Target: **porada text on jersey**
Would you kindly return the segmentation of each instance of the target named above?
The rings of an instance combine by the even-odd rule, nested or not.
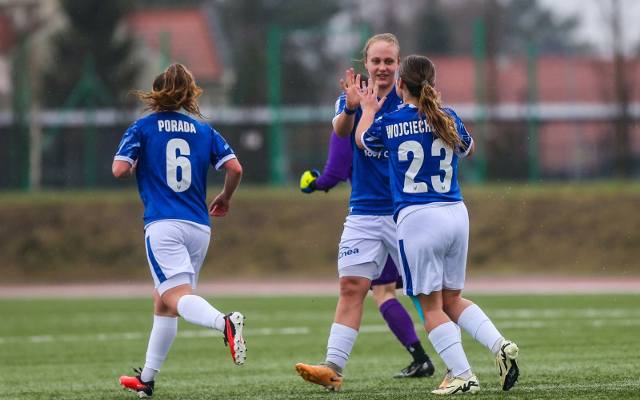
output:
[[[190,122],[181,120],[158,120],[158,132],[175,132],[196,133],[196,129],[194,124]]]

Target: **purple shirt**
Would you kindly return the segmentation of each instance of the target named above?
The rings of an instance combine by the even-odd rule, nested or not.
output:
[[[342,181],[345,181],[351,177],[352,161],[352,156],[351,138],[348,136],[343,138],[332,132],[330,140],[329,151],[326,164],[322,173],[315,182],[316,190],[328,190],[332,188]]]

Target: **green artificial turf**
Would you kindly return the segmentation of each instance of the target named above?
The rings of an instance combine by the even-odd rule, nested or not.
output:
[[[413,399],[436,398],[429,392],[438,385],[445,370],[417,322],[416,326],[425,348],[435,361],[437,370],[433,378],[395,380],[391,376],[410,362],[409,356],[386,327],[372,300],[368,300],[361,331],[346,370],[342,393],[330,393],[318,386],[304,382],[294,371],[296,362],[318,363],[324,360],[326,342],[335,306],[334,297],[226,297],[208,299],[222,311],[238,310],[246,314],[247,364],[241,368],[234,365],[220,335],[181,320],[177,338],[162,371],[156,378],[155,399]],[[521,378],[515,388],[505,393],[499,389],[492,357],[488,351],[465,334],[462,339],[470,362],[480,382],[481,392],[473,398],[492,399],[602,399],[639,398],[640,382],[637,377],[640,354],[640,295],[600,295],[470,296],[485,310],[505,336],[516,341],[520,347]],[[16,299],[0,301],[0,399],[134,399],[136,395],[123,391],[118,384],[118,377],[143,364],[148,333],[152,322],[150,299]],[[404,303],[418,322],[416,312],[404,298]]]

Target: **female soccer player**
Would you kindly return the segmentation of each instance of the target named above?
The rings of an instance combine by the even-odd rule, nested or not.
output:
[[[145,240],[147,257],[155,286],[153,293],[154,320],[148,344],[144,368],[136,370],[138,376],[120,376],[121,385],[143,397],[152,395],[156,375],[160,370],[177,333],[178,315],[191,323],[223,332],[224,342],[229,346],[233,360],[238,365],[245,364],[246,348],[243,334],[244,316],[238,312],[223,314],[201,297],[193,294],[201,267],[208,249],[211,233],[209,215],[219,217],[227,214],[232,196],[242,178],[242,168],[233,151],[219,133],[208,125],[180,112],[182,110],[202,118],[197,101],[202,92],[190,72],[183,65],[173,64],[155,78],[151,92],[136,92],[137,97],[153,112],[133,123],[124,134],[113,161],[112,170],[115,178],[127,178],[135,172],[140,196],[144,205]],[[226,175],[223,190],[206,208],[206,177],[210,165],[225,169]]]
[[[465,275],[469,228],[468,214],[457,182],[458,159],[470,155],[474,148],[473,141],[453,109],[442,107],[435,86],[435,67],[428,58],[421,56],[408,56],[400,66],[396,87],[405,104],[397,110],[375,119],[387,99],[377,97],[378,89],[376,82],[370,80],[366,88],[359,90],[362,116],[356,131],[357,145],[375,154],[389,152],[391,179],[400,256],[402,262],[405,294],[418,296],[425,312],[425,328],[434,347],[450,370],[441,385],[431,393],[442,395],[477,392],[479,388],[478,380],[472,372],[461,343],[456,324],[489,349],[495,355],[503,390],[508,390],[516,383],[519,372],[516,360],[519,351],[516,344],[504,338],[483,311],[476,305],[461,296]]]
[[[325,362],[319,365],[296,363],[296,371],[307,381],[321,385],[330,390],[339,390],[342,383],[342,372],[345,367],[357,337],[362,317],[364,300],[373,280],[379,278],[389,255],[394,259],[395,264],[399,265],[397,258],[397,242],[394,222],[392,218],[393,206],[389,184],[388,162],[385,154],[375,155],[368,151],[363,151],[355,147],[353,133],[361,114],[359,93],[356,86],[354,69],[348,69],[341,83],[343,91],[336,103],[336,115],[333,120],[333,127],[338,136],[349,137],[352,144],[352,187],[349,210],[338,251],[338,270],[340,290],[334,321],[330,331]],[[366,43],[363,50],[364,65],[368,74],[380,89],[381,95],[388,96],[388,101],[377,111],[379,115],[396,110],[402,101],[394,92],[395,73],[399,63],[400,46],[394,35],[387,33],[373,36]],[[430,359],[426,366],[428,375],[434,374]]]
[[[371,292],[380,312],[390,329],[412,357],[412,362],[393,376],[397,378],[420,377],[431,376],[435,370],[416,333],[411,317],[396,297],[396,288],[402,286],[402,279],[392,258],[388,256],[380,277],[371,281]],[[342,138],[332,131],[327,160],[322,173],[316,170],[308,170],[303,173],[300,180],[300,190],[305,193],[311,193],[317,190],[328,191],[342,181],[351,180],[352,170],[353,148],[354,144],[350,137]],[[423,320],[422,310],[416,298],[412,297],[421,318]]]

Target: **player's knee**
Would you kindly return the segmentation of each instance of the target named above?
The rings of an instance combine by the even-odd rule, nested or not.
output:
[[[465,300],[459,294],[455,295],[443,296],[443,311],[450,316],[455,314],[459,314],[459,310],[464,307]]]
[[[160,316],[165,316],[178,317],[177,308],[172,307],[164,302],[160,296],[154,296],[154,314]]]
[[[364,278],[358,277],[342,277],[340,280],[340,297],[347,298],[355,300],[362,299],[365,297],[368,290],[370,284],[369,281]]]
[[[395,282],[391,284],[381,285],[377,285],[372,287],[372,291],[373,297],[378,306],[382,305],[382,304],[391,299],[396,298],[396,291]]]

